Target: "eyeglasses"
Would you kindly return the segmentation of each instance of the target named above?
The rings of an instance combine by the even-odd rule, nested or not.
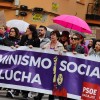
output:
[[[79,38],[75,38],[71,37],[71,40],[79,40]]]
[[[9,31],[12,32],[16,32],[14,31]]]

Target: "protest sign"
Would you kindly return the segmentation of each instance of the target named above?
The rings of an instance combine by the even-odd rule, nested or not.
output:
[[[98,94],[100,90],[99,88],[100,86],[100,58],[95,58],[91,56],[87,56],[87,57],[81,54],[72,55],[74,54],[68,52],[66,53],[63,52],[62,55],[59,55],[57,51],[40,49],[41,48],[35,48],[31,49],[28,47],[23,46],[18,48],[19,49],[11,49],[10,47],[0,46],[0,87],[12,88],[17,89],[30,91],[39,92],[47,94],[52,94],[58,96],[62,96],[72,98],[77,100],[82,98],[84,100],[93,100],[94,98],[98,98]]]

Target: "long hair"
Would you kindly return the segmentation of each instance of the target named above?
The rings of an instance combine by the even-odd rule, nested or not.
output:
[[[15,38],[19,38],[19,29],[15,27],[12,27],[9,32],[10,33],[13,28],[15,32],[16,33]]]
[[[63,31],[61,36],[66,36],[67,38],[68,46],[70,43],[69,33],[70,34],[68,31]]]
[[[34,25],[30,24],[29,27],[29,28],[32,33],[32,38],[34,39],[38,38],[38,36],[36,28]]]

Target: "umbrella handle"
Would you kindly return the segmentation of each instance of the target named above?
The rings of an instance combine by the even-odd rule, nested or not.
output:
[[[73,23],[70,30],[70,34],[72,30],[71,30],[73,26]]]

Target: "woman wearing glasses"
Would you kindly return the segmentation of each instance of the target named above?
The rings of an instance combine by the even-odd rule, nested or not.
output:
[[[70,52],[77,53],[84,54],[84,47],[83,47],[79,44],[80,36],[77,34],[73,34],[71,38],[70,37],[71,41],[71,44],[66,47],[66,50]]]
[[[9,46],[14,46],[18,44],[19,40],[19,30],[15,27],[13,27],[10,29],[9,36],[1,40],[0,41],[0,45]]]
[[[0,40],[0,45],[8,46],[13,48],[14,46],[18,44],[20,40],[19,37],[19,30],[15,27],[13,27],[10,29],[9,36],[4,38],[5,39]],[[20,91],[18,90],[14,90],[8,89],[6,96],[9,97],[13,98],[14,96],[15,91],[18,95]]]

